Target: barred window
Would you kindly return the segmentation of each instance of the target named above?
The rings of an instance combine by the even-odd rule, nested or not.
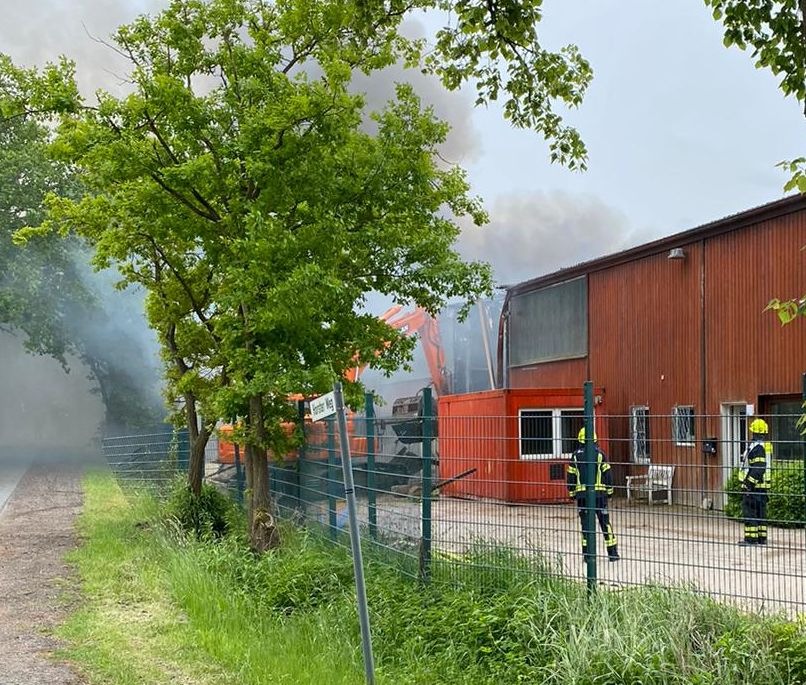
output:
[[[647,464],[651,461],[649,431],[649,408],[645,406],[634,406],[630,408],[631,455],[633,462],[641,464]]]
[[[672,423],[672,434],[675,444],[679,446],[694,446],[695,442],[694,407],[689,405],[678,405],[673,408]]]

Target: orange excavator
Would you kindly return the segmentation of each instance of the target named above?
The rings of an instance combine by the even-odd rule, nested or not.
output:
[[[395,305],[384,312],[379,318],[393,328],[401,331],[408,335],[418,335],[422,346],[433,384],[438,395],[449,393],[449,375],[446,368],[444,351],[441,341],[438,323],[425,309],[419,307],[412,311],[400,314],[403,309],[403,305]],[[345,378],[352,382],[357,382],[367,365],[353,367],[345,373]]]
[[[446,368],[444,350],[442,345],[437,321],[424,309],[419,307],[409,312],[403,312],[403,305],[395,305],[384,312],[379,318],[396,330],[400,330],[407,335],[419,335],[434,388],[438,396],[450,392],[450,379]],[[235,459],[235,449],[233,443],[224,436],[232,433],[232,425],[226,424],[219,429],[218,457],[220,463],[233,463]],[[393,415],[417,414],[418,398],[405,397],[395,400],[393,407]],[[368,364],[354,366],[344,374],[345,379],[351,382],[357,382]],[[353,437],[351,441],[351,453],[356,454],[366,453],[366,438]],[[347,418],[348,422],[348,433],[352,436],[356,434],[353,428],[354,418],[351,413]],[[300,394],[288,398],[293,402],[304,398]],[[318,434],[324,430],[324,426],[317,426],[314,432]],[[288,424],[288,431],[294,430],[294,424]]]

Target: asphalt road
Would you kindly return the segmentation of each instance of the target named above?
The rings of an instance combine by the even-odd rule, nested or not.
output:
[[[1,463],[0,466],[0,512],[3,510],[9,498],[14,491],[23,475],[27,470],[30,464],[22,464],[18,463],[12,464]]]

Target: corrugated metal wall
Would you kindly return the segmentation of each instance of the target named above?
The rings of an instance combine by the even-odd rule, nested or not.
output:
[[[763,395],[800,394],[801,372],[806,371],[806,322],[797,322],[782,329],[775,314],[763,311],[771,297],[796,298],[806,293],[806,255],[800,250],[806,243],[806,210],[682,245],[684,259],[669,259],[667,251],[595,271],[595,262],[588,274],[589,357],[509,370],[510,387],[580,386],[588,376],[607,391],[610,419],[611,447],[615,461],[629,461],[629,407],[639,404],[650,407],[650,435],[669,440],[671,433],[671,414],[675,405],[692,405],[696,413],[712,415],[698,421],[695,447],[675,447],[663,458],[684,466],[675,485],[696,500],[701,490],[719,486],[720,473],[701,451],[700,438],[720,435],[719,415],[722,403],[735,402],[758,404]]]
[[[582,358],[562,361],[557,361],[511,369],[510,382],[510,388],[561,387],[573,388],[580,387],[586,377],[587,369],[587,358]]]
[[[702,247],[697,244],[685,247],[685,258],[670,260],[665,253],[592,274],[589,279],[591,329],[590,356],[591,376],[597,384],[605,387],[608,394],[609,413],[626,415],[632,405],[644,405],[650,408],[650,435],[668,440],[671,435],[671,412],[674,405],[693,405],[701,411],[701,332],[700,284]],[[629,420],[613,417],[611,429],[613,462],[629,462]],[[698,465],[702,462],[698,446],[673,448],[669,445],[664,458],[678,464]],[[676,485],[683,490],[699,488],[700,469],[687,468],[680,470]]]

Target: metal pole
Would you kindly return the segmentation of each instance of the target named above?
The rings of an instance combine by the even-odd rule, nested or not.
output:
[[[585,428],[584,459],[585,509],[583,533],[585,539],[587,588],[590,595],[596,590],[597,575],[595,513],[596,500],[595,485],[596,453],[594,442],[593,385],[591,381],[585,381],[584,386],[584,422]]]
[[[804,490],[803,495],[804,499],[802,509],[801,507],[801,512],[806,512],[806,437],[805,435],[802,443],[803,455],[803,470]],[[806,373],[802,373],[802,402],[803,400],[802,408],[806,406]],[[804,536],[806,539],[806,525],[804,528]],[[806,515],[804,515],[804,519],[806,519]]]
[[[303,493],[303,480],[304,464],[306,456],[306,446],[307,436],[305,432],[305,400],[299,400],[297,404],[297,417],[299,428],[302,433],[302,440],[299,446],[298,451],[296,473],[296,483],[297,505],[298,510],[305,515],[305,505]]]
[[[339,433],[340,439],[341,457],[349,521],[349,525],[357,598],[366,680],[368,685],[374,685],[374,661],[372,649],[369,618],[363,572],[363,565],[357,514],[357,510],[347,431],[344,402],[341,382],[335,382],[334,389]]]
[[[336,488],[335,463],[335,426],[332,416],[326,419],[327,425],[327,438],[326,449],[327,453],[326,486],[328,506],[328,513],[329,533],[331,538],[335,539],[337,535],[337,522],[336,501],[335,492]]]
[[[368,521],[370,537],[377,540],[377,515],[375,481],[375,430],[374,397],[371,393],[365,393],[365,400],[366,430],[366,446],[367,452],[366,471],[366,479],[368,510]]]
[[[419,574],[421,581],[426,582],[430,581],[431,571],[432,531],[432,464],[433,408],[432,391],[429,387],[423,389],[422,442],[422,532],[419,565]]]
[[[237,501],[241,506],[243,503],[244,487],[243,470],[240,455],[240,447],[236,440],[233,445],[234,449],[234,459],[236,474],[236,497]]]

